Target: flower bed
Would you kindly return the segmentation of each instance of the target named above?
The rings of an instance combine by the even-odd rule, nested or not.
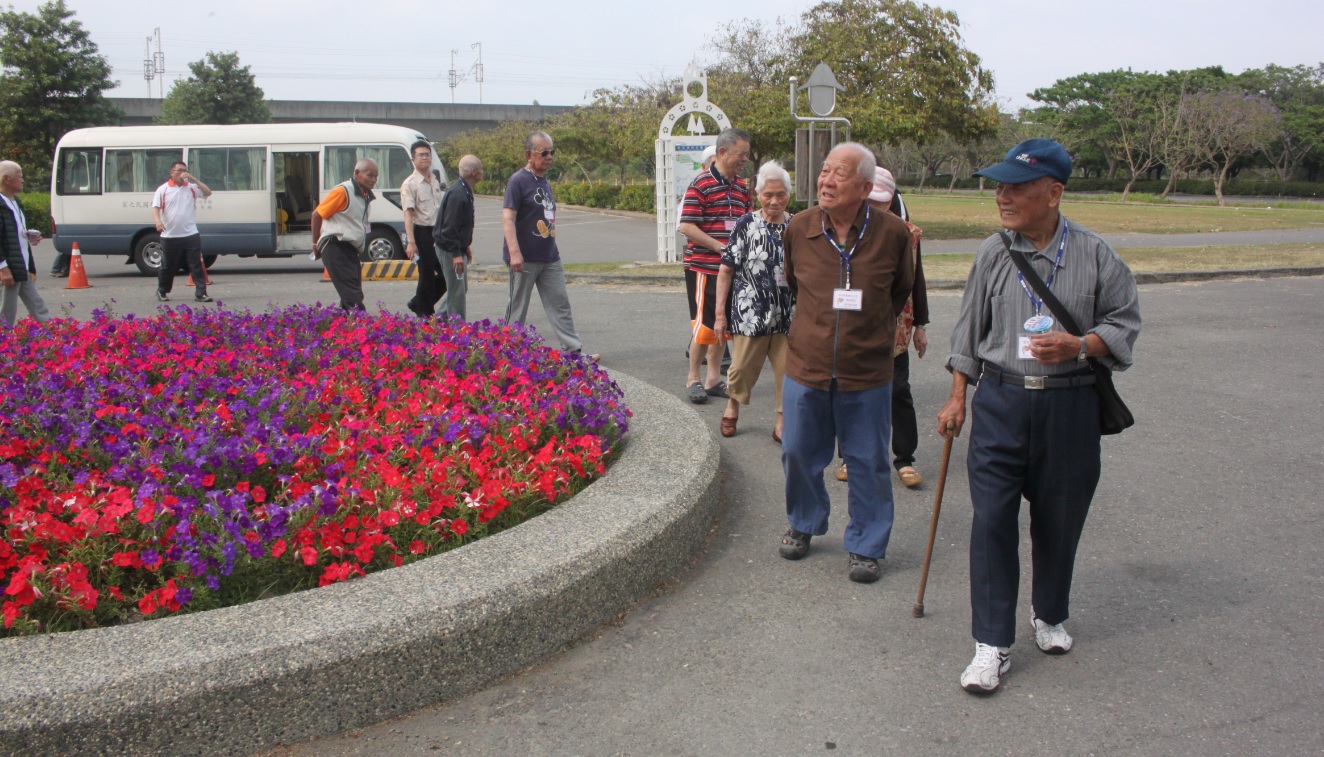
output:
[[[546,347],[531,329],[500,324],[344,314],[300,305],[263,314],[180,308],[155,317],[116,319],[98,312],[92,321],[53,320],[43,328],[27,321],[1,338],[0,383],[0,581],[5,635],[86,628],[189,610],[207,609],[340,581],[435,554],[535,515],[604,473],[607,457],[628,426],[619,388],[596,365]]]

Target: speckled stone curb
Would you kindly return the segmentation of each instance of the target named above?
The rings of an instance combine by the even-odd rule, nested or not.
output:
[[[634,415],[627,447],[608,475],[553,510],[518,527],[447,554],[343,584],[219,610],[106,629],[0,640],[0,752],[25,755],[132,754],[241,754],[385,720],[464,693],[541,660],[633,605],[681,568],[707,535],[717,507],[719,450],[715,439],[694,411],[675,397],[622,374],[614,374]]]

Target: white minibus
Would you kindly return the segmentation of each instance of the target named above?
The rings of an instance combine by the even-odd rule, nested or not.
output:
[[[104,127],[77,129],[64,135],[57,146],[52,174],[51,205],[55,247],[68,253],[76,241],[83,255],[124,255],[145,274],[156,275],[164,255],[150,207],[155,189],[167,180],[171,163],[186,161],[190,172],[213,190],[211,197],[197,201],[197,219],[208,266],[220,255],[284,257],[311,252],[311,214],[325,192],[351,177],[357,159],[373,158],[381,169],[370,214],[370,230],[364,260],[403,259],[405,249],[399,187],[413,169],[408,147],[426,137],[411,128],[367,123],[274,123],[268,124]],[[445,171],[434,152],[432,169],[444,188],[448,182]]]

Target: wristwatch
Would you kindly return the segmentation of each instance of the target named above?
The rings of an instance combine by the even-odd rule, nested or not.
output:
[[[1087,343],[1085,337],[1081,336],[1080,338],[1080,350],[1076,358],[1077,362],[1084,363],[1087,359]]]

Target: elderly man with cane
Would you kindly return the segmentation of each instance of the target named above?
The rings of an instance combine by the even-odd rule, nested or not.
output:
[[[1037,647],[1049,654],[1069,653],[1074,641],[1063,626],[1069,615],[1069,598],[1076,550],[1100,474],[1100,405],[1089,357],[1119,371],[1129,367],[1141,323],[1133,273],[1101,237],[1063,217],[1058,209],[1073,166],[1065,148],[1050,139],[1032,139],[1014,146],[1001,162],[975,173],[998,182],[996,200],[1002,225],[1011,235],[992,235],[981,244],[967,282],[947,364],[953,378],[950,396],[938,414],[939,434],[957,436],[965,420],[967,385],[978,382],[971,406],[972,426],[967,462],[973,517],[970,550],[972,629],[977,653],[960,678],[961,687],[975,693],[995,692],[1010,667],[1020,570],[1018,517],[1022,497],[1029,502],[1033,569],[1030,619]],[[1074,337],[1048,312],[1036,289],[1053,294],[1085,334]],[[1013,249],[1029,260],[1023,274],[1013,259]],[[1026,281],[1032,273],[1043,282]]]

